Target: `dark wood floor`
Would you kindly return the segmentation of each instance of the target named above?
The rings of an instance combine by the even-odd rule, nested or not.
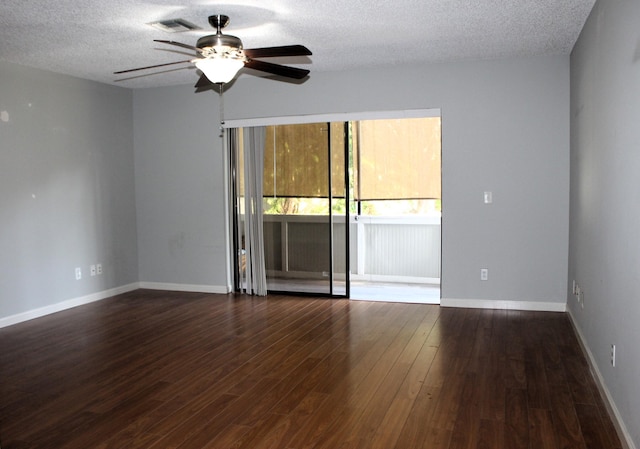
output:
[[[401,304],[273,296],[266,300],[241,296],[173,293],[140,290],[0,330],[0,434],[2,449],[35,448],[167,449],[232,448],[375,448],[600,449],[621,447],[565,314],[440,308],[433,305]]]

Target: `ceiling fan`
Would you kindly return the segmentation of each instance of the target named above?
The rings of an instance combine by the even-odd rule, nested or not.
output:
[[[296,56],[307,56],[313,53],[303,45],[293,45],[248,49],[244,49],[241,40],[237,37],[221,33],[222,29],[228,25],[229,17],[225,15],[213,15],[208,17],[208,21],[216,30],[216,34],[201,37],[194,46],[178,42],[166,40],[153,40],[156,42],[176,46],[194,51],[196,57],[192,59],[161,64],[114,72],[114,75],[184,63],[192,63],[203,72],[195,87],[200,88],[215,84],[221,85],[230,82],[241,68],[245,67],[272,74],[294,79],[301,79],[309,75],[309,70],[261,61],[254,58],[262,58]]]

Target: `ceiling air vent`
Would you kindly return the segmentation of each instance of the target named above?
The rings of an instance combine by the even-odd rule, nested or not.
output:
[[[149,23],[147,24],[153,27],[162,31],[172,33],[189,31],[199,29],[197,26],[183,19],[177,18],[179,19],[172,19]]]

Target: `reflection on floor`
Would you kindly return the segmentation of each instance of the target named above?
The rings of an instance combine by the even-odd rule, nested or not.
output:
[[[434,284],[385,283],[381,282],[359,281],[351,281],[350,299],[356,300],[432,304],[440,304],[440,285]],[[268,291],[277,292],[308,293],[330,294],[329,280],[318,280],[267,278]],[[335,282],[333,293],[337,295],[345,294],[345,282]]]
[[[434,284],[412,284],[390,283],[362,282],[351,282],[351,290],[350,299],[361,300],[414,303],[431,304],[440,304],[440,285]]]

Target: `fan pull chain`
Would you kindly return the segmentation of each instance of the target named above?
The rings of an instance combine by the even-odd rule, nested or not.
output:
[[[219,83],[218,86],[219,86],[220,104],[220,133],[219,137],[223,137],[224,135],[224,104],[223,87],[223,83]]]

